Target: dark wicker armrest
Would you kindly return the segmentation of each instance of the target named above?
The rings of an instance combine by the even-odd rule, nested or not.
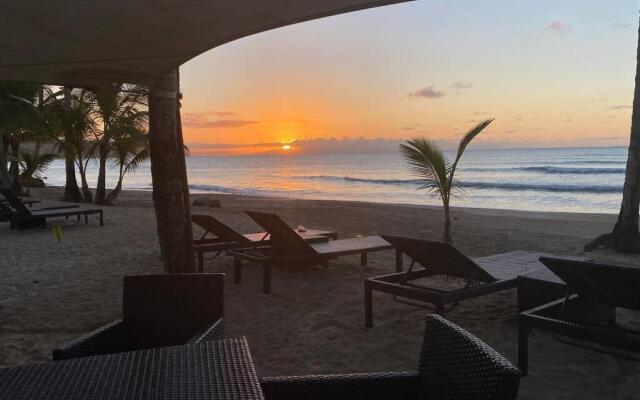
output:
[[[96,355],[113,353],[122,351],[126,351],[126,347],[128,343],[126,332],[123,321],[120,319],[113,322],[77,338],[64,343],[64,344],[53,350],[52,355],[53,360],[59,360]]]
[[[399,400],[424,398],[421,394],[422,383],[418,372],[410,372],[363,373],[355,374],[325,375],[306,376],[278,377],[261,378],[261,384],[266,400],[358,400],[395,399]]]
[[[224,319],[220,318],[211,325],[199,332],[190,339],[189,343],[195,344],[199,343],[203,341],[213,341],[223,339],[225,338],[224,325]]]

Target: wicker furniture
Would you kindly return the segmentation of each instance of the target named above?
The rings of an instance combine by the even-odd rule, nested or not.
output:
[[[545,267],[538,260],[542,253],[518,251],[484,257],[471,260],[449,243],[412,238],[384,235],[382,236],[399,251],[410,257],[412,261],[411,267],[406,271],[364,279],[365,327],[373,326],[373,291],[391,294],[402,299],[407,299],[431,305],[437,313],[443,315],[463,300],[517,287],[519,276]],[[441,289],[416,283],[418,279],[439,276],[458,279],[464,282],[464,286],[450,290]],[[567,259],[583,260],[585,258],[566,256]],[[414,269],[416,263],[422,265],[421,269]]]
[[[141,349],[201,342],[218,339],[224,337],[223,312],[223,274],[166,274],[168,275],[124,276],[123,303],[123,314],[122,318],[67,343],[54,350],[52,356],[54,360],[130,351]]]
[[[468,332],[437,315],[428,315],[422,350],[418,367],[415,371],[403,372],[368,373],[290,377],[262,378],[261,382],[266,400],[339,400],[368,400],[387,399],[402,400],[406,399],[437,400],[453,399],[498,400],[517,399],[520,373],[513,365],[494,350]]]
[[[245,212],[270,234],[271,242],[270,246],[256,246],[249,248],[235,249],[227,253],[235,258],[234,275],[234,283],[241,283],[242,260],[260,265],[263,269],[263,293],[268,294],[271,290],[271,271],[273,266],[290,265],[298,266],[311,265],[327,265],[328,261],[339,256],[359,254],[361,258],[361,265],[366,265],[368,261],[368,253],[393,249],[391,245],[380,236],[370,236],[335,240],[317,243],[310,243],[306,241],[278,216],[274,214],[250,211]]]
[[[88,215],[99,215],[100,226],[104,226],[103,209],[89,209],[81,208],[76,204],[35,209],[28,209],[20,200],[11,189],[0,188],[0,192],[7,200],[13,209],[10,218],[10,225],[11,229],[21,229],[35,227],[46,227],[46,222],[47,218],[52,218],[76,216],[79,222],[83,215],[86,223],[88,223]]]
[[[594,343],[633,352],[640,352],[640,332],[623,327],[616,323],[616,307],[640,311],[640,296],[637,291],[640,286],[640,268],[609,265],[543,257],[539,260],[544,264],[556,275],[568,284],[566,299],[557,300],[530,310],[520,313],[518,321],[519,335],[519,365],[524,374],[528,374],[528,334],[533,329],[539,329],[562,335],[571,339]],[[588,347],[581,343],[580,347]]]
[[[197,255],[199,272],[203,272],[205,254],[212,252],[216,253],[211,259],[215,258],[223,252],[227,250],[250,247],[257,245],[270,245],[270,235],[266,232],[262,232],[247,234],[241,234],[226,224],[210,215],[196,214],[192,214],[192,222],[205,230],[204,234],[198,239],[194,239],[194,248]],[[337,239],[338,235],[335,231],[314,230],[310,229],[302,231],[296,229],[295,232],[306,241],[311,243],[326,241],[330,239]],[[206,238],[210,234],[215,236]]]
[[[210,342],[152,349],[123,353],[44,363],[14,368],[0,369],[0,400],[68,400],[73,399],[110,400],[114,399],[193,400],[262,400],[263,396],[252,362],[248,346],[244,338],[234,338]]]

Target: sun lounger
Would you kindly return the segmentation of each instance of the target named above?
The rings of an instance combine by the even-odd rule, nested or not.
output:
[[[364,279],[365,299],[365,325],[370,328],[373,324],[373,315],[372,292],[376,291],[394,295],[399,301],[414,300],[422,305],[431,304],[437,313],[443,315],[463,300],[517,287],[519,276],[545,267],[537,260],[543,254],[533,252],[517,251],[471,260],[449,243],[404,237],[383,235],[383,238],[394,246],[396,250],[407,255],[413,262],[407,271]],[[456,279],[462,282],[464,286],[450,290],[443,289],[417,284],[418,279],[439,276]],[[567,259],[585,260],[585,258],[567,256]],[[421,268],[415,270],[415,264],[419,264]]]
[[[88,216],[98,214],[100,219],[100,225],[103,226],[103,209],[89,209],[81,208],[73,204],[69,206],[35,209],[29,209],[21,202],[12,190],[4,188],[0,188],[0,192],[9,202],[13,210],[10,221],[11,229],[20,229],[37,226],[46,227],[46,219],[51,218],[76,216],[79,221],[82,215],[85,219],[85,223],[88,223]]]
[[[194,344],[205,341],[224,338],[223,305],[223,294],[224,274],[166,274],[164,275],[149,275],[125,276],[123,282],[123,295],[122,318],[95,330],[82,337],[68,342],[52,351],[52,358],[56,360],[107,354],[190,343]]]
[[[40,203],[40,200],[36,199],[29,199],[18,197],[19,201],[25,205],[31,207],[35,204],[38,203]],[[5,199],[0,199],[0,204],[3,204],[8,205],[9,203],[9,201]]]
[[[308,243],[285,222],[275,214],[247,211],[247,214],[271,235],[271,242],[269,246],[257,246],[252,248],[237,249],[227,252],[235,258],[234,283],[240,283],[241,277],[242,260],[247,261],[261,265],[263,269],[263,293],[270,293],[271,287],[271,270],[273,265],[322,265],[339,256],[360,254],[362,266],[367,264],[367,254],[371,252],[394,249],[391,245],[380,236],[371,236],[346,239],[341,239],[318,243]]]
[[[197,254],[199,271],[203,272],[204,257],[205,253],[211,252],[215,252],[213,259],[224,251],[239,248],[246,248],[255,245],[268,245],[270,242],[270,235],[266,232],[262,232],[247,234],[241,234],[223,222],[210,215],[196,214],[192,214],[192,222],[202,228],[205,232],[200,238],[194,240],[194,249]],[[310,229],[302,231],[295,229],[295,232],[306,241],[311,242],[319,242],[326,241],[330,239],[337,239],[337,233],[334,231],[314,230]],[[215,236],[206,238],[210,234]]]
[[[417,368],[413,371],[360,373],[304,376],[266,377],[260,379],[261,384],[266,400],[357,400],[472,399],[513,400],[517,399],[521,373],[512,364],[496,351],[465,330],[437,315],[427,315],[422,347]]]
[[[609,347],[625,351],[640,352],[640,331],[620,326],[616,321],[616,308],[640,311],[640,296],[638,292],[640,285],[640,267],[626,267],[543,257],[539,260],[568,285],[566,297],[521,313],[518,320],[519,334],[519,365],[525,375],[528,373],[528,334],[533,329],[545,330],[575,340],[594,343]],[[581,347],[589,347],[577,342],[562,341],[565,343],[577,345]],[[602,347],[596,350],[602,351]]]

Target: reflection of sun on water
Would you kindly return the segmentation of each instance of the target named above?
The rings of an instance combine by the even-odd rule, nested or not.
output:
[[[282,145],[282,150],[290,150],[291,148],[291,146],[287,144],[283,144],[285,145]]]

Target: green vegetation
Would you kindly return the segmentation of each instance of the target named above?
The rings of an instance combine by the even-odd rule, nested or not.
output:
[[[452,197],[456,197],[465,194],[455,178],[456,168],[466,148],[473,139],[494,120],[489,119],[480,123],[465,134],[459,144],[456,159],[452,162],[448,161],[443,152],[436,143],[426,138],[415,138],[399,146],[411,170],[422,182],[420,189],[425,189],[428,196],[440,198],[443,204],[444,218],[444,224],[443,241],[452,243],[450,212],[450,201]]]
[[[144,87],[122,84],[113,84],[98,90],[60,88],[37,84],[13,82],[0,82],[0,187],[10,187],[20,194],[23,186],[42,185],[43,173],[57,155],[64,156],[66,169],[65,200],[92,202],[99,204],[110,204],[116,200],[122,189],[124,177],[149,158],[147,91]],[[118,171],[117,186],[107,194],[106,181],[108,162],[112,162]],[[91,160],[96,160],[98,175],[94,196],[87,180],[87,172]],[[76,174],[80,176],[81,188],[77,184]],[[47,151],[41,151],[46,145]],[[29,150],[24,149],[28,144]]]

